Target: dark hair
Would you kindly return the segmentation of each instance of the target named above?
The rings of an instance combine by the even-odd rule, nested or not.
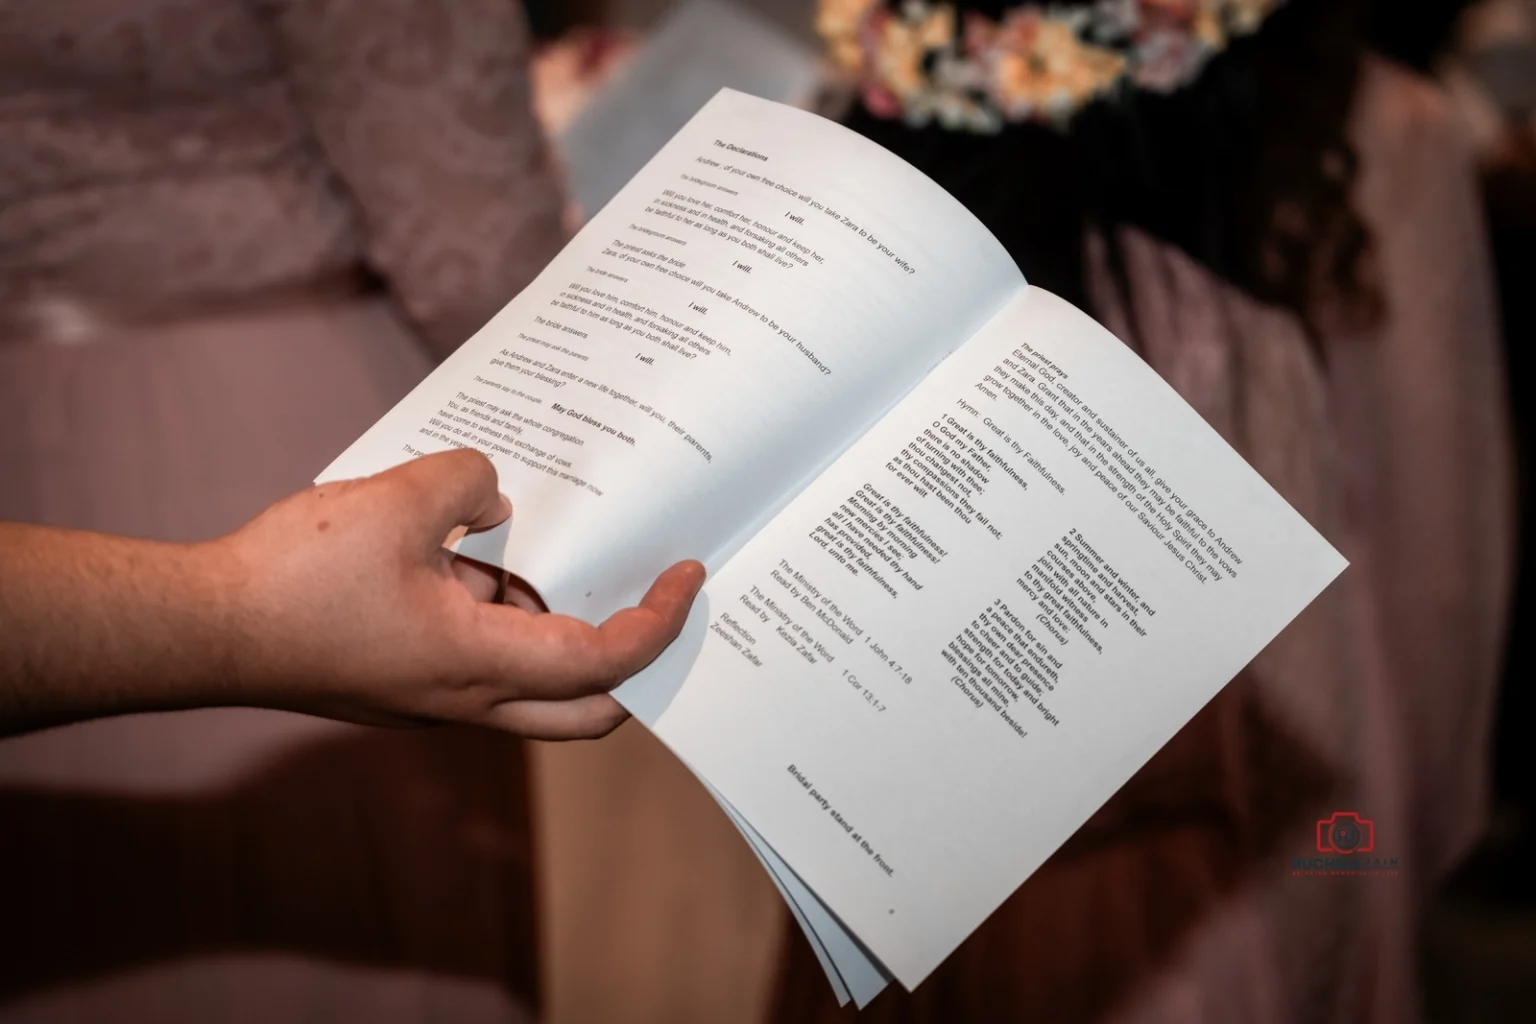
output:
[[[1371,13],[1366,0],[1293,0],[1272,15],[1260,33],[1240,39],[1208,65],[1197,82],[1169,96],[1137,90],[1081,111],[1066,132],[1048,126],[1010,125],[1000,135],[974,135],[931,127],[918,130],[856,110],[846,119],[852,127],[908,160],[949,190],[996,234],[1031,280],[1090,311],[1084,248],[1089,231],[1097,229],[1109,249],[1109,262],[1123,292],[1128,290],[1117,229],[1133,226],[1176,246],[1213,272],[1260,300],[1296,312],[1318,340],[1320,319],[1341,314],[1356,322],[1374,320],[1380,307],[1369,273],[1369,236],[1350,204],[1358,161],[1346,135]],[[962,5],[993,17],[1011,4],[981,1]]]

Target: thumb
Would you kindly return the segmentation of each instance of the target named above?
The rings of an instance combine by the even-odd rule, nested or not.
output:
[[[413,496],[424,543],[436,549],[445,537],[456,528],[485,529],[505,521],[512,512],[510,501],[499,493],[497,473],[490,460],[481,453],[468,449],[455,450],[421,457],[380,474],[409,490]]]

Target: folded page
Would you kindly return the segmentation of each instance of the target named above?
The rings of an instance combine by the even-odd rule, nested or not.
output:
[[[322,480],[367,475],[426,452],[470,445],[490,455],[516,511],[510,523],[462,541],[463,554],[513,570],[533,585],[555,611],[597,619],[638,598],[658,571],[682,557],[718,563],[1024,285],[1002,247],[959,203],[902,161],[845,128],[809,113],[723,90],[595,217],[534,282],[323,473]]]
[[[727,815],[740,831],[784,898],[797,922],[807,936],[842,1005],[851,999],[860,1010],[887,986],[890,978],[881,967],[804,883],[740,815],[711,790]]]

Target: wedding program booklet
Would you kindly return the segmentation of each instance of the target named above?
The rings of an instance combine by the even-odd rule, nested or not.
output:
[[[707,785],[771,873],[843,999],[865,1004],[892,978],[914,988],[1340,572],[1346,562],[1128,347],[1068,303],[1027,283],[999,242],[951,196],[904,162],[842,126],[796,109],[725,90],[709,102],[514,300],[322,474],[328,480],[368,475],[420,454],[466,445],[490,455],[516,508],[511,523],[461,540],[462,554],[512,570],[536,588],[551,609],[596,621],[637,600],[660,570],[682,558],[702,559],[711,575],[678,642],[615,695]]]

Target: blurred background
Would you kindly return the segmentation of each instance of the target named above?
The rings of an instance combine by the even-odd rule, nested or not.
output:
[[[875,116],[873,51],[834,61],[828,41],[870,47],[872,0],[263,0],[0,0],[0,517],[182,540],[214,536],[300,486],[511,297],[716,89],[727,85],[841,119],[930,173],[992,228],[1031,278],[1082,305],[1122,335],[1353,561],[1353,568],[916,993],[884,992],[862,1020],[1525,1022],[1536,1018],[1536,845],[1533,756],[1532,356],[1536,333],[1536,0],[1291,0],[1180,93],[1088,112],[1067,129],[1025,124],[985,137]],[[229,709],[108,721],[0,742],[0,1021],[309,1021],[787,1022],[847,1019],[759,864],[692,777],[634,723],[593,745],[538,745],[458,729],[403,736],[253,710]],[[1318,821],[1341,809],[1370,819],[1391,873],[1321,877],[1308,870]],[[914,81],[931,70],[940,42],[901,36]],[[906,25],[930,27],[935,8],[905,5]],[[993,20],[1014,4],[960,4]]]

